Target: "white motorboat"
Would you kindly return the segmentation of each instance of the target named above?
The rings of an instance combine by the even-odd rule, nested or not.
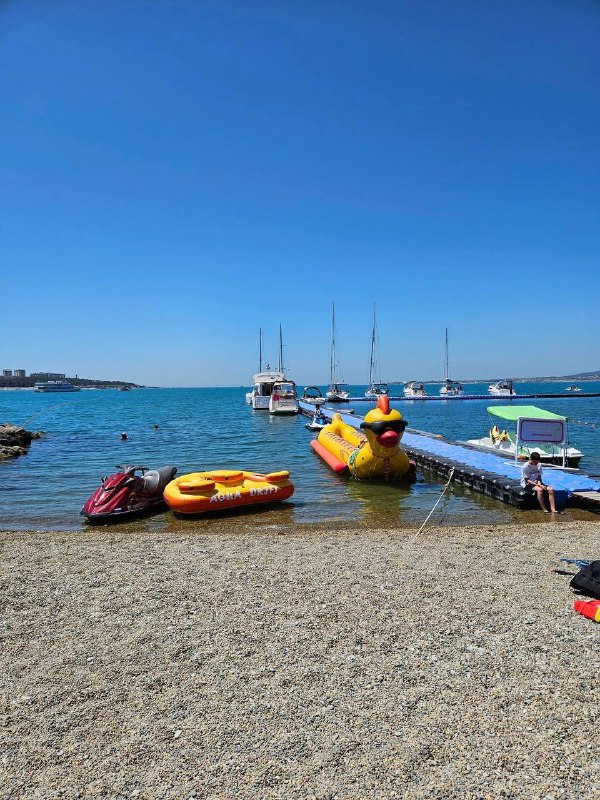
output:
[[[489,385],[488,391],[491,395],[505,397],[512,397],[516,394],[513,387],[513,382],[507,379],[505,380],[501,380]]]
[[[575,468],[579,466],[583,453],[574,447],[567,445],[567,418],[534,406],[515,406],[511,404],[506,406],[491,406],[486,409],[493,419],[488,435],[478,439],[470,439],[463,443],[480,450],[495,453],[516,460],[527,460],[533,451],[539,452],[541,464],[566,466]],[[524,422],[529,426],[530,431],[540,420],[543,425],[549,426],[549,432],[538,425],[540,441],[532,440],[531,435],[524,437]],[[516,423],[516,431],[500,430],[494,419],[500,419]],[[553,436],[553,427],[559,432],[560,436]],[[535,432],[532,437],[537,438]]]
[[[571,392],[580,392],[582,391],[581,387],[574,385],[572,386],[567,386],[564,391]]]
[[[408,398],[414,399],[425,398],[427,394],[423,383],[418,381],[409,381],[406,385],[403,391],[404,396]]]
[[[270,370],[267,364],[267,371],[256,373],[253,377],[252,381],[253,383],[252,390],[246,394],[246,402],[256,410],[268,410],[271,396],[273,388],[276,383],[285,381],[285,375],[281,372],[274,371]]]
[[[251,392],[246,393],[246,402],[256,410],[269,410],[274,409],[271,413],[298,413],[298,404],[295,392],[295,384],[286,378],[282,365],[281,325],[280,327],[280,362],[277,370],[271,370],[268,363],[264,372],[262,368],[263,352],[263,343],[262,328],[259,332],[259,372],[253,375]],[[271,401],[275,386],[282,384],[292,384],[294,398],[289,396],[291,390],[286,385],[278,396],[278,400]],[[279,403],[286,410],[278,412]],[[288,410],[292,408],[293,403],[294,410]]]
[[[444,382],[438,394],[447,398],[454,397],[460,397],[464,395],[463,386],[458,382],[453,381],[449,379],[449,361],[448,338],[448,330],[446,327],[445,336],[445,369]]]
[[[370,363],[369,374],[369,384],[364,397],[376,399],[382,395],[389,395],[390,390],[388,385],[380,380],[379,371],[379,365],[377,351],[377,335],[376,316],[375,303],[373,306],[373,319],[371,343]]]
[[[348,385],[344,382],[339,380],[338,376],[339,364],[339,355],[337,350],[335,320],[335,307],[332,303],[332,336],[330,362],[330,384],[326,394],[327,401],[332,402],[348,402],[350,394]]]
[[[296,385],[293,381],[285,380],[281,381],[277,381],[273,384],[271,394],[269,400],[269,410],[271,414],[297,414],[299,409],[297,396]]]
[[[316,386],[308,386],[304,388],[303,393],[301,399],[304,402],[312,404],[315,406],[321,406],[326,402],[326,398],[322,394],[320,388]]]
[[[299,410],[297,395],[296,384],[292,381],[284,377],[283,379],[274,383],[271,392],[269,400],[269,412],[272,414],[297,414]],[[285,376],[283,350],[283,344],[282,327],[280,323],[279,330],[279,341],[278,372]]]

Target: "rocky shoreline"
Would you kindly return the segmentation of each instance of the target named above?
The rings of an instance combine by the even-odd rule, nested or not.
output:
[[[468,800],[597,797],[600,792],[597,720],[600,626],[574,613],[569,577],[552,573],[561,556],[592,558],[600,556],[599,523],[544,520],[541,524],[473,527],[365,531],[274,525],[217,534],[189,526],[185,533],[126,532],[101,529],[70,533],[5,533],[0,535],[0,677],[3,699],[1,780],[5,797],[88,797],[229,800]]]
[[[2,423],[0,426],[0,460],[26,454],[32,441],[43,437],[43,431],[32,432],[10,423]]]

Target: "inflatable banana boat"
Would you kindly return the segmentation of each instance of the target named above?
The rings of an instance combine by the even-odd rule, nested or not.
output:
[[[331,423],[323,428],[316,439],[311,442],[311,447],[333,470],[339,473],[348,472],[358,479],[382,479],[387,480],[410,479],[414,477],[415,466],[400,447],[400,441],[406,427],[406,422],[397,410],[390,410],[388,397],[383,395],[379,397],[377,407],[368,412],[360,426],[362,433],[343,422],[340,414],[335,414]]]
[[[169,483],[164,490],[164,500],[172,510],[182,514],[196,514],[261,503],[271,503],[287,499],[294,493],[294,487],[290,480],[288,471],[271,472],[265,475],[237,470],[214,470],[210,472],[195,472],[178,477]]]

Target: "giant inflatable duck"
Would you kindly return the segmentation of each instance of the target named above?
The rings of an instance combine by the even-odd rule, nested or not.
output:
[[[322,429],[317,439],[311,442],[311,447],[333,470],[339,473],[348,471],[356,478],[395,480],[412,477],[414,473],[414,465],[399,445],[407,423],[398,411],[389,408],[389,398],[383,395],[379,397],[377,407],[368,412],[360,426],[362,433],[343,422],[340,414],[335,414],[331,422]]]

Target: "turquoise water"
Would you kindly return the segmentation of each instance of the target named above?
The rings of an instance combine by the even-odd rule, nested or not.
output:
[[[0,391],[0,420],[46,431],[45,438],[33,442],[28,455],[0,463],[0,528],[20,530],[76,530],[86,526],[78,510],[102,477],[115,471],[116,464],[136,463],[154,467],[175,464],[181,473],[220,467],[266,471],[284,468],[291,472],[297,491],[288,503],[253,513],[230,514],[227,524],[244,526],[334,522],[343,525],[390,527],[422,521],[437,498],[442,486],[420,476],[415,486],[405,487],[366,483],[336,476],[312,453],[305,417],[275,417],[266,412],[254,412],[245,402],[246,387],[215,389],[147,389],[122,392],[111,390],[90,390],[72,394],[47,395],[26,391]],[[394,402],[413,428],[444,434],[454,440],[482,436],[489,428],[486,406],[509,401],[487,399],[467,401]],[[600,422],[600,398],[567,398],[527,401],[572,418],[571,441],[586,454],[581,466],[593,474],[600,474],[600,446],[597,426]],[[460,487],[453,487],[451,496],[441,504],[434,518],[437,523],[504,522],[523,518],[523,513]],[[183,524],[168,512],[131,525],[173,530]],[[554,384],[516,384],[517,392],[562,392],[566,383]],[[485,393],[487,385],[467,384],[467,393]],[[600,392],[600,382],[581,384],[585,392]],[[354,403],[356,413],[367,413],[369,403]],[[365,386],[351,387],[352,395],[363,395]],[[438,394],[439,386],[426,387],[430,394]],[[127,431],[128,441],[120,440],[120,431]],[[183,525],[198,524],[184,519]]]

